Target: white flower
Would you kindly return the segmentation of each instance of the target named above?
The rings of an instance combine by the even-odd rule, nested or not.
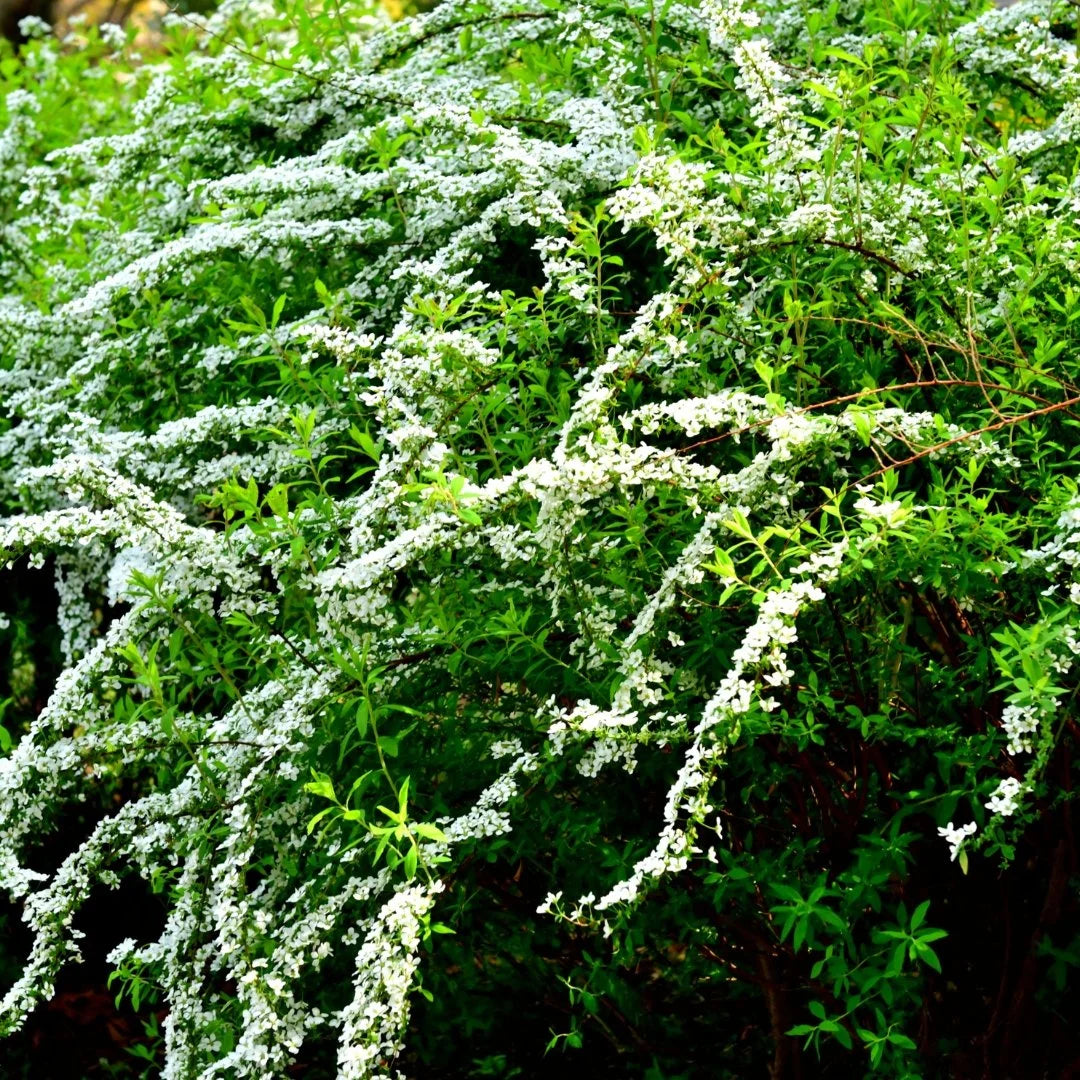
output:
[[[1008,739],[1008,752],[1013,755],[1023,752],[1031,753],[1033,749],[1033,736],[1038,732],[1040,724],[1040,712],[1034,705],[1007,705],[1002,712],[1002,728]]]
[[[1006,816],[1010,816],[1017,810],[1024,787],[1021,781],[1015,778],[1010,777],[1001,780],[985,805],[991,813]]]
[[[890,500],[880,503],[876,502],[864,495],[853,503],[855,509],[868,518],[882,521],[889,525],[896,524],[908,516],[908,512],[899,500]]]
[[[960,827],[954,827],[951,821],[944,827],[938,827],[938,834],[945,839],[950,846],[950,860],[954,861],[967,837],[973,835],[977,830],[976,824],[972,822]]]

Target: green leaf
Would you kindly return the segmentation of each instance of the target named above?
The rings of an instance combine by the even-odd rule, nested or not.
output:
[[[907,945],[902,942],[894,950],[886,970],[886,973],[890,978],[900,974],[903,969]]]
[[[923,922],[930,906],[930,901],[928,900],[918,905],[911,917],[910,926],[911,931],[915,931]]]
[[[317,796],[327,798],[337,803],[332,779],[326,774],[312,770],[313,781],[305,783],[304,790],[309,793]]]
[[[286,294],[281,294],[274,303],[270,324],[271,329],[276,328],[285,305],[286,299]]]
[[[438,842],[446,842],[448,838],[443,831],[433,824],[420,822],[413,825],[412,829],[414,833],[423,838],[432,840]]]
[[[265,502],[275,516],[280,519],[286,519],[289,514],[288,486],[284,484],[276,484],[266,493]]]
[[[809,927],[809,923],[807,919],[803,918],[797,921],[794,933],[793,942],[794,952],[799,952],[806,939]]]
[[[310,835],[322,820],[323,820],[329,815],[339,812],[339,808],[336,805],[327,807],[315,814],[309,821],[307,825],[307,834]]]
[[[723,522],[723,525],[733,532],[753,541],[754,537],[748,520],[742,512],[736,509],[731,512],[731,517]]]
[[[350,803],[354,795],[361,791],[371,778],[379,774],[377,770],[369,770],[358,776],[351,786],[345,801]]]
[[[921,931],[917,936],[920,942],[930,942],[942,939],[948,936],[948,932],[941,929],[930,929]]]
[[[934,950],[928,946],[917,942],[914,947],[917,952],[919,960],[940,974],[942,970],[940,961]]]

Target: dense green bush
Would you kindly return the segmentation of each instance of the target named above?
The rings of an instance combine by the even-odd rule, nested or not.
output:
[[[0,58],[0,557],[4,561],[0,882],[28,925],[26,955],[5,954],[1,1028],[15,1032],[80,952],[79,910],[101,891],[142,882],[154,933],[112,927],[112,989],[143,1018],[145,1074],[167,1077],[549,1076],[556,1068],[644,1077],[1060,1075],[1072,1063],[1079,942],[1072,819],[1080,578],[1077,411],[1080,401],[1080,87],[1074,7],[1038,0],[987,13],[960,0],[684,3],[457,0],[393,26],[375,5],[268,0],[175,19],[160,56],[140,58],[114,27]]]

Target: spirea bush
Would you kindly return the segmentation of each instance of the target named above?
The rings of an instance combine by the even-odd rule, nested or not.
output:
[[[35,41],[0,62],[0,559],[4,563],[0,882],[29,933],[0,1003],[0,1029],[19,1030],[81,953],[80,912],[91,897],[139,880],[159,932],[109,941],[112,990],[148,1024],[140,1055],[162,1078],[549,1076],[555,1068],[649,1077],[1062,1074],[1078,1050],[1069,1031],[1080,961],[1072,816],[1080,581],[1080,178],[1080,86],[1074,5],[1028,0],[1000,12],[956,0],[618,2],[447,0],[428,15],[393,24],[374,5],[227,2],[211,17],[175,17],[160,55],[140,56],[115,28]]]

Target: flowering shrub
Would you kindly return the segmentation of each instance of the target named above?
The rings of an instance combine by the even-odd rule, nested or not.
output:
[[[277,0],[175,19],[165,57],[140,60],[115,33],[38,40],[0,68],[7,90],[0,116],[0,558],[5,563],[0,882],[31,934],[0,1005],[0,1029],[15,1032],[81,952],[79,914],[94,892],[139,880],[161,918],[157,934],[111,941],[112,988],[148,1025],[140,1056],[164,1077],[547,1076],[544,1050],[596,1071],[651,1076],[797,1075],[800,1067],[951,1077],[1066,1068],[1080,944],[1070,883],[1080,532],[1076,455],[1080,328],[1080,80],[1071,7],[1037,0],[986,13],[958,0],[845,0],[817,10],[783,3],[448,0],[428,15],[391,25],[378,6]],[[41,600],[44,573],[55,581],[55,618]]]

